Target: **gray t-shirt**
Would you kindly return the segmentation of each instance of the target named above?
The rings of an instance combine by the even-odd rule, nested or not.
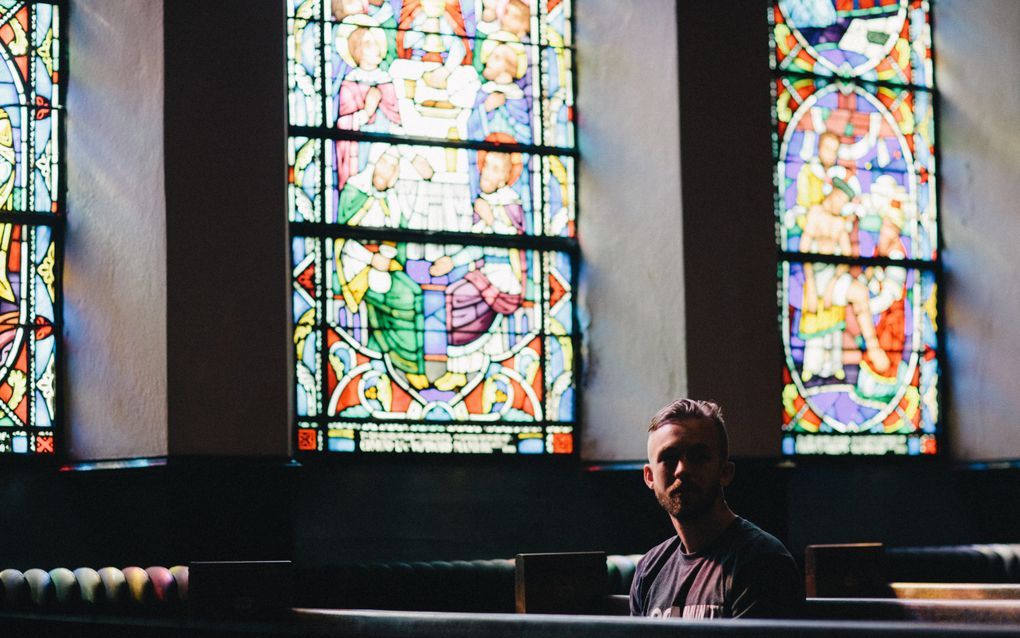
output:
[[[647,552],[638,565],[630,591],[631,616],[701,618],[789,618],[798,616],[803,600],[800,572],[793,559],[782,543],[747,520],[737,517],[710,546],[697,553],[684,553],[679,536],[674,536]]]

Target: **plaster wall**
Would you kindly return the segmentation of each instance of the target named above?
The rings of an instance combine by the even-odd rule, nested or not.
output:
[[[1020,279],[1015,274],[1020,263],[1017,248],[1020,238],[1020,51],[1020,3],[1010,0],[940,0],[935,18],[936,78],[941,94],[939,131],[941,135],[941,214],[947,291],[944,309],[948,354],[948,416],[951,451],[956,460],[1020,459],[1020,436],[1017,431],[1020,414],[1020,394],[1016,390],[1020,359]]]
[[[65,415],[65,435],[71,459],[85,459],[164,455],[167,450],[166,309],[166,251],[163,143],[163,13],[161,0],[90,0],[71,3],[68,42],[71,52],[67,102],[68,227],[64,271]]]
[[[579,234],[583,263],[579,294],[585,338],[584,363],[581,454],[585,460],[642,460],[645,456],[645,426],[652,415],[665,403],[687,391],[680,173],[676,6],[674,0],[646,0],[623,3],[616,0],[585,0],[576,4],[579,137]]]

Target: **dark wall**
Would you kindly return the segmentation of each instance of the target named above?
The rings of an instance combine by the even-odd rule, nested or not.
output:
[[[142,468],[61,472],[54,468],[6,468],[0,472],[0,568],[172,564],[211,559],[228,560],[292,558],[304,567],[370,560],[448,559],[510,557],[519,552],[605,550],[616,553],[641,553],[673,532],[637,471],[590,472],[575,462],[494,463],[491,459],[372,459],[353,463],[298,466],[268,461],[193,458],[171,460],[168,465]],[[782,481],[762,481],[770,472],[749,472],[738,478],[731,499],[738,508],[782,537]]]
[[[229,459],[187,459],[161,467],[76,472],[10,467],[0,470],[0,568],[173,564],[212,559],[235,560],[293,558],[300,566],[325,566],[359,561],[512,557],[517,552],[603,550],[613,553],[641,553],[673,532],[636,470],[592,472],[573,464],[515,464],[397,459],[302,467]],[[892,545],[917,545],[1020,541],[1020,470],[978,471],[915,467],[784,468],[747,460],[738,462],[737,477],[727,496],[734,509],[784,540],[797,557],[807,543],[879,541]]]
[[[110,470],[59,471],[55,468],[4,467],[0,471],[0,568],[107,566],[186,564],[193,560],[218,559],[274,559],[291,555],[291,490],[293,469],[283,465],[227,459],[174,461],[171,465]]]
[[[295,559],[304,564],[325,564],[355,560],[400,560],[510,557],[519,552],[599,550],[607,547],[636,552],[666,537],[670,529],[636,472],[591,473],[574,463],[494,463],[489,460],[431,460],[371,459],[351,465],[303,467],[295,507]]]
[[[209,3],[198,0],[164,2],[165,103],[164,107],[167,268],[168,449],[170,454],[287,456],[289,449],[289,348],[285,197],[286,156],[284,74],[284,2],[239,0]]]
[[[780,452],[781,346],[777,326],[775,221],[773,203],[768,43],[765,3],[759,0],[760,11],[751,10],[753,3],[730,0],[722,2],[681,1],[677,4],[679,57],[682,197],[689,395],[716,400],[725,408],[731,429],[731,452],[738,457],[777,457]]]

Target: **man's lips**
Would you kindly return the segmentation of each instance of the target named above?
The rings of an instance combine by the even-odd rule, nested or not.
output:
[[[696,487],[690,484],[683,484],[681,485],[675,485],[670,488],[667,492],[672,496],[684,496],[696,491]]]

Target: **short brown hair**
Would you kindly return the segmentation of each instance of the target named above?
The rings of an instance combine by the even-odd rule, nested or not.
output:
[[[654,431],[666,424],[671,423],[675,424],[686,420],[697,419],[711,422],[715,427],[719,444],[720,457],[723,461],[728,460],[728,435],[726,429],[721,406],[714,402],[687,398],[682,398],[672,402],[661,409],[654,415],[648,428],[649,433]]]

